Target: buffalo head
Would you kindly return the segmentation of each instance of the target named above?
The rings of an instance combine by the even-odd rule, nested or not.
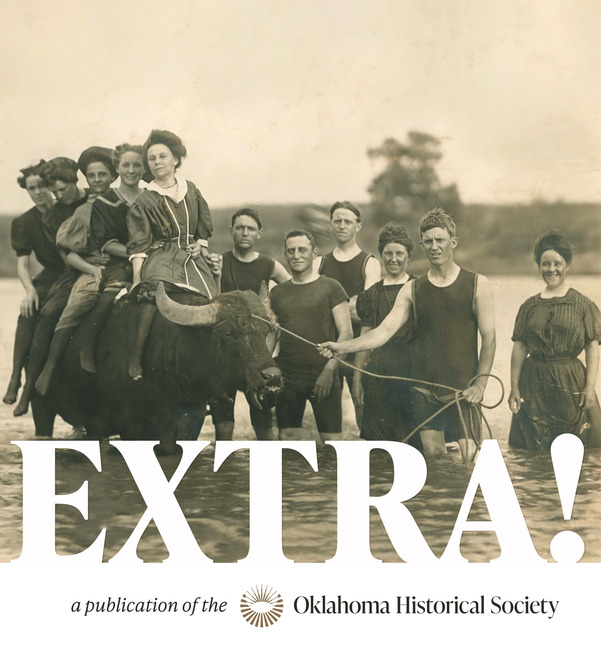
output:
[[[216,393],[232,388],[245,391],[257,406],[261,407],[268,393],[277,391],[281,386],[281,373],[267,348],[266,339],[270,329],[268,321],[269,315],[260,297],[249,291],[243,292],[237,291],[221,294],[212,302],[202,305],[192,305],[175,301],[169,297],[161,283],[156,290],[156,305],[162,316],[172,323],[191,328],[211,329],[210,345],[203,354],[208,361],[203,370],[209,370]],[[199,349],[190,349],[191,356],[195,356]]]

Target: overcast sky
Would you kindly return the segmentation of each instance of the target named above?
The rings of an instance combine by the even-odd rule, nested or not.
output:
[[[582,201],[600,201],[599,0],[197,0],[141,1],[4,0],[0,44],[2,90],[0,98],[0,212],[9,213],[29,208],[31,202],[15,182],[18,169],[38,157],[64,155],[76,158],[83,148],[93,144],[113,146],[124,141],[141,144],[152,127],[171,129],[183,138],[190,153],[181,172],[196,183],[212,206],[275,202],[332,202],[338,199],[368,200],[367,186],[378,169],[365,153],[390,136],[403,139],[408,130],[420,130],[441,137],[444,156],[439,169],[443,182],[457,181],[464,202],[520,203],[536,199]]]

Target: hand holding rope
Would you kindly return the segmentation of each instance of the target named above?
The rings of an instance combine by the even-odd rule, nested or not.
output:
[[[456,405],[462,429],[464,440],[472,440],[478,448],[472,457],[472,461],[482,445],[480,420],[484,421],[490,438],[493,438],[491,427],[482,412],[482,408],[493,409],[497,407],[504,401],[505,393],[503,384],[498,376],[491,374],[480,374],[473,377],[465,389],[459,389],[446,385],[417,379],[398,376],[380,375],[356,366],[336,356],[330,349],[330,356],[343,365],[370,377],[380,379],[402,381],[434,388],[440,388],[448,390],[454,393],[454,397],[446,403],[442,400],[438,400],[443,406],[436,412],[413,429],[402,441],[406,443],[416,432],[423,428],[431,421],[451,406]],[[488,405],[483,402],[475,404],[471,403],[468,412],[469,422],[466,422],[461,402],[467,400],[463,394],[466,389],[473,385],[476,380],[483,377],[492,378],[498,382],[501,388],[501,394],[499,400],[493,404]],[[274,322],[254,314],[252,316],[289,335],[319,350],[324,348],[319,344],[312,342]]]

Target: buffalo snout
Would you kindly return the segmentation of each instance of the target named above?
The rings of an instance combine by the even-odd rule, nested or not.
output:
[[[264,368],[260,373],[263,380],[264,380],[265,386],[274,387],[281,385],[282,377],[280,369],[275,365]]]

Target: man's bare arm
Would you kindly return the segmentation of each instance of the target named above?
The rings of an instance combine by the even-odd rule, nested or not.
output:
[[[382,277],[382,271],[380,263],[375,257],[371,257],[366,261],[365,271],[365,275],[364,290],[366,290],[373,285],[379,281]]]
[[[381,267],[379,261],[373,257],[369,257],[365,266],[365,277],[363,290],[366,290],[380,280],[381,276]],[[354,296],[349,299],[349,306],[352,322],[357,323],[362,323],[357,313],[356,308],[357,295]]]
[[[355,370],[353,375],[353,379],[351,391],[352,398],[355,406],[364,407],[364,391],[362,381],[362,373],[358,369],[362,369],[365,365],[369,356],[369,351],[361,351],[356,353],[354,359]],[[364,335],[372,329],[372,327],[364,324],[361,329],[361,335]]]
[[[490,374],[493,365],[496,348],[496,334],[494,304],[489,282],[485,277],[478,275],[476,292],[475,307],[479,333],[481,338],[481,345],[477,373],[484,376],[475,380],[472,386],[462,391],[466,401],[472,404],[477,404],[482,401],[488,378],[483,375]]]
[[[333,308],[331,312],[338,332],[337,342],[342,342],[352,339],[353,334],[348,302],[344,301]],[[325,398],[330,392],[338,363],[336,359],[332,358],[326,363],[316,381],[313,391],[315,397],[319,401]]]
[[[320,345],[320,353],[326,357],[331,357],[335,354],[353,353],[378,348],[385,344],[410,318],[413,298],[411,282],[408,282],[399,292],[392,310],[378,327],[355,339],[344,342],[325,342]]]
[[[290,275],[280,263],[276,260],[274,263],[274,268],[271,275],[270,279],[274,281],[274,282],[278,284],[286,281],[290,279]]]

